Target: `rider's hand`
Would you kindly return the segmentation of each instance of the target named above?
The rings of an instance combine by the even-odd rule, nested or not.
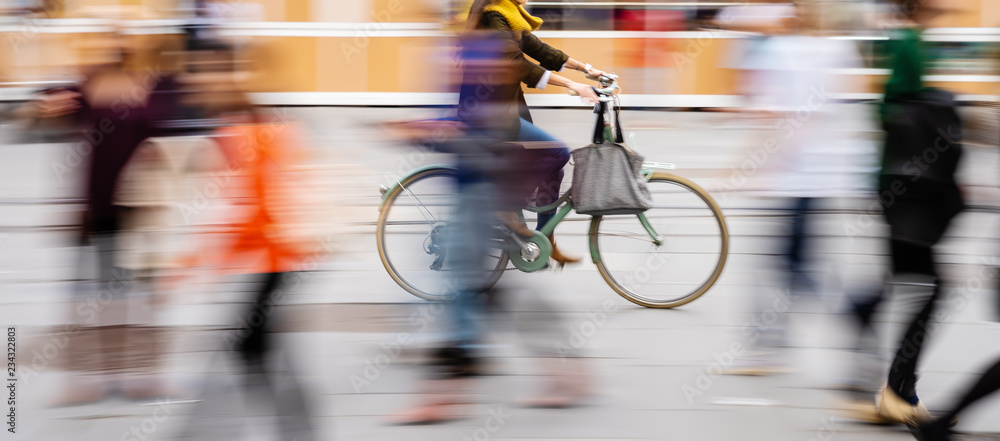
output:
[[[606,72],[603,71],[592,67],[590,69],[584,72],[588,77],[598,78],[606,73]]]
[[[580,83],[574,82],[567,87],[577,95],[584,99],[589,103],[593,103],[597,102],[598,98],[594,90],[591,86]]]

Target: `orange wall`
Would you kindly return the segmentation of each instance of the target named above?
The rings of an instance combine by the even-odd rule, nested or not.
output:
[[[375,37],[363,39],[352,37],[254,37],[251,46],[260,71],[252,80],[253,90],[280,92],[439,92],[447,88],[448,76],[454,64],[448,55],[450,38]],[[704,38],[669,39],[665,40],[549,38],[548,43],[563,50],[578,60],[623,75],[622,84],[626,93],[662,93],[718,95],[736,93],[736,72],[720,66],[735,40]],[[37,33],[31,35],[15,54],[8,46],[0,56],[0,81],[27,81],[65,72],[76,62],[78,42],[88,39],[87,35]],[[422,0],[351,0],[351,20],[391,22],[431,22],[441,19]],[[1000,26],[1000,0],[947,0],[956,12],[938,18],[936,26]],[[330,4],[318,2],[341,0],[242,0],[241,5],[260,5],[267,21],[310,21]],[[156,11],[169,11],[175,0],[68,0],[71,8],[100,4],[142,5]],[[671,69],[670,74],[646,82],[630,81],[628,75],[640,73],[633,68],[650,64]],[[942,84],[961,93],[994,94],[995,83],[965,83]],[[877,92],[884,77],[871,77],[859,82],[862,92]],[[562,94],[563,90],[553,87],[543,91],[529,89],[529,93]],[[582,73],[572,71],[561,74],[577,81],[584,81]],[[647,86],[658,86],[654,92],[642,90]],[[323,13],[328,20],[332,10]]]

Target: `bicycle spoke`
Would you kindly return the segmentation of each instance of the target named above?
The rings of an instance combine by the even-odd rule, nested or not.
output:
[[[399,187],[382,206],[377,228],[379,252],[387,271],[402,288],[419,297],[429,300],[446,300],[454,291],[453,283],[458,278],[469,282],[469,276],[478,277],[467,270],[459,270],[447,256],[451,235],[449,225],[455,214],[456,195],[454,191],[455,170],[444,167],[425,171],[398,180]],[[482,277],[484,288],[493,286],[507,267],[506,241],[490,233],[490,248],[483,250],[484,262]]]
[[[640,233],[624,232],[616,232],[614,230],[606,232],[602,231],[601,236],[618,237],[633,239],[645,242],[652,242],[652,240],[648,234],[644,232]]]
[[[401,188],[412,196],[417,202],[418,212],[421,207],[432,218],[428,220],[426,215],[425,217],[422,211],[421,214],[425,219],[429,225],[433,226],[437,220],[430,211],[424,206],[422,202],[413,192],[403,185],[401,181],[397,180]]]
[[[602,276],[617,292],[630,301],[647,307],[668,308],[679,306],[698,298],[714,284],[722,270],[728,249],[728,239],[724,220],[701,189],[683,178],[671,176],[649,180],[655,204],[643,214],[650,228],[633,219],[606,216],[596,221],[594,234],[595,246],[600,258],[597,264]],[[654,244],[649,230],[653,231],[667,246]]]

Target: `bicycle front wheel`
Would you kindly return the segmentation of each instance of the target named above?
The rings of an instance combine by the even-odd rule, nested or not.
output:
[[[376,239],[380,259],[391,278],[402,288],[420,298],[434,301],[447,300],[454,292],[453,285],[457,276],[453,269],[454,259],[448,256],[449,248],[448,242],[454,235],[452,220],[457,205],[456,182],[457,173],[454,169],[441,166],[420,171],[404,178],[386,194],[377,224]],[[500,236],[485,239],[493,244],[484,258],[482,276],[482,290],[489,289],[498,281],[507,266],[508,258],[504,239]]]
[[[590,236],[591,246],[598,257],[597,267],[602,276],[617,293],[633,303],[650,308],[672,308],[692,302],[710,289],[722,273],[728,254],[729,237],[726,222],[721,210],[708,193],[688,179],[666,173],[653,173],[648,185],[653,197],[653,207],[641,215],[621,215],[595,216],[591,224]]]

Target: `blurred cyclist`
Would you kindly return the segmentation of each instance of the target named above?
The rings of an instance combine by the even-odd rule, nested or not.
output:
[[[596,95],[591,86],[575,82],[553,72],[568,68],[581,71],[589,76],[600,76],[605,72],[569,57],[565,53],[543,42],[531,33],[542,25],[542,19],[530,15],[523,6],[528,0],[476,0],[470,8],[467,23],[467,30],[487,30],[497,32],[504,40],[503,57],[513,60],[516,79],[531,88],[544,89],[550,84],[570,89],[584,98],[596,100]],[[519,118],[515,140],[520,143],[545,143],[538,147],[526,144],[521,170],[529,175],[521,185],[512,191],[517,195],[507,195],[520,202],[516,209],[501,211],[501,220],[516,232],[524,236],[530,236],[531,232],[521,222],[519,214],[526,201],[536,190],[535,205],[542,206],[555,202],[558,197],[563,176],[563,169],[569,158],[569,149],[549,134],[534,125],[521,89],[517,88],[516,93],[507,98],[511,104],[516,102]],[[553,237],[549,237],[553,247],[551,257],[560,265],[578,262],[581,258],[564,255],[556,246]],[[539,213],[536,229],[540,229],[554,215],[554,211]],[[528,61],[527,56],[537,60],[539,64]]]

